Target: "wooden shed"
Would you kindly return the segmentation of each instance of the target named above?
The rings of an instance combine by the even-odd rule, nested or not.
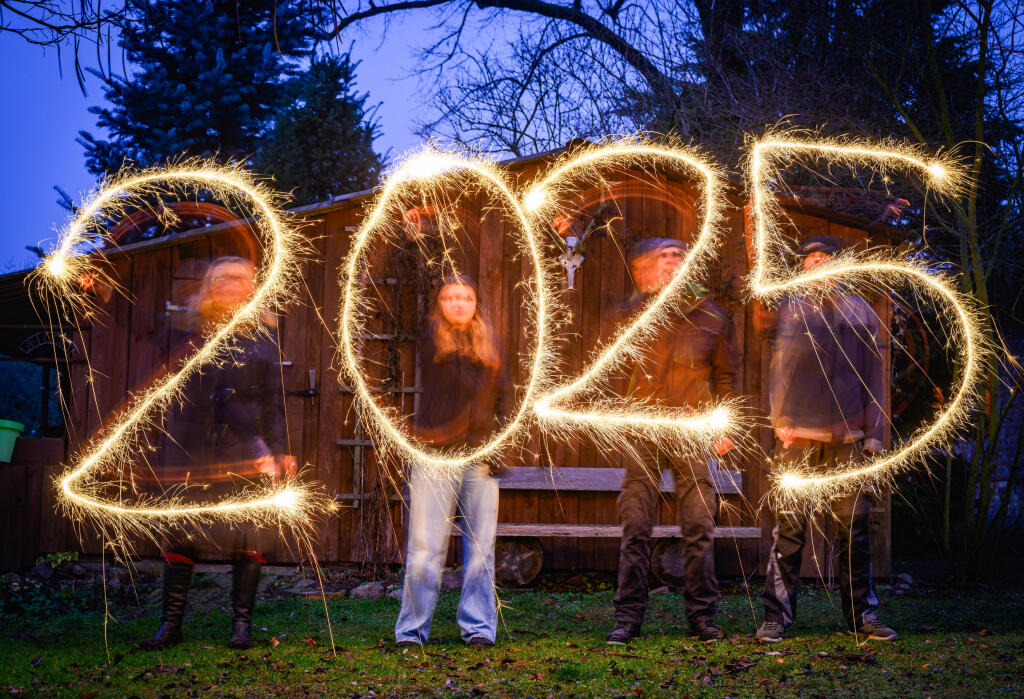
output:
[[[79,542],[77,530],[55,513],[51,479],[61,469],[55,456],[79,446],[168,355],[169,348],[157,343],[195,285],[198,262],[224,254],[246,254],[244,225],[235,220],[127,245],[107,252],[106,263],[127,293],[97,299],[99,314],[79,330],[63,328],[73,347],[72,363],[56,366],[70,395],[66,442],[21,439],[12,465],[0,465],[0,510],[8,520],[7,533],[22,532],[19,543],[0,556],[2,570],[31,564],[38,553],[71,550],[99,555],[99,541]],[[404,520],[400,499],[382,476],[349,388],[337,372],[335,322],[339,307],[339,265],[374,194],[362,191],[296,210],[308,223],[305,232],[315,250],[303,264],[301,297],[283,312],[279,329],[291,450],[341,506],[336,515],[325,516],[314,552],[321,563],[400,562]],[[514,460],[516,469],[502,484],[498,531],[507,552],[543,551],[543,566],[548,570],[609,571],[617,568],[616,454],[601,453],[584,439],[574,445],[549,442],[535,430]],[[578,210],[567,213],[583,227],[597,221],[606,229],[589,237],[573,286],[560,291],[571,312],[561,367],[568,377],[579,371],[594,346],[613,331],[612,311],[632,289],[622,250],[629,238],[656,236],[688,239],[696,228],[695,183],[649,172],[582,200]],[[465,271],[479,280],[481,301],[490,311],[517,384],[524,383],[521,342],[526,312],[518,287],[528,270],[509,231],[479,203],[463,212],[477,240],[464,248]],[[737,390],[763,411],[771,332],[758,303],[744,301],[750,234],[747,204],[739,188],[729,191],[726,228],[714,285],[734,319],[741,370]],[[766,511],[759,509],[767,484],[764,462],[755,459],[719,465],[718,489],[725,504],[719,512],[718,567],[723,575],[763,570],[770,530]],[[416,393],[415,322],[389,326],[384,322],[365,337],[367,354],[379,353],[382,374],[375,378],[382,394],[411,410]],[[827,233],[859,244],[888,245],[893,229],[797,200],[786,200],[785,208],[801,235]],[[29,303],[21,274],[0,278],[0,293],[20,316],[7,328],[17,331],[0,351],[10,357],[18,354],[16,335],[45,330],[25,313]],[[888,495],[871,517],[876,574],[890,574]],[[417,292],[402,289],[413,282],[397,267],[372,281],[415,312]],[[513,179],[526,183],[558,153],[503,162]],[[674,514],[670,497],[662,501],[659,533],[670,550]],[[297,551],[281,545],[272,557],[280,562],[297,560]],[[873,301],[884,323],[892,316],[886,296]],[[763,428],[756,437],[767,452],[772,448],[772,432]],[[531,572],[512,570],[505,579],[529,579]],[[821,566],[811,562],[810,551],[805,571],[816,576]],[[813,555],[823,555],[820,536]],[[615,216],[602,214],[611,202]]]

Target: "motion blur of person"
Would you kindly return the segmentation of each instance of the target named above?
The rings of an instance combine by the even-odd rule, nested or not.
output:
[[[280,478],[283,471],[294,471],[294,460],[285,454],[285,421],[278,348],[266,333],[242,334],[235,339],[225,362],[192,374],[183,388],[181,400],[168,411],[164,441],[157,460],[138,481],[151,498],[174,496],[191,502],[212,503],[238,493],[245,486],[261,480]],[[174,344],[178,347],[172,367],[203,343],[203,332],[227,320],[255,291],[254,265],[240,257],[220,257],[210,265],[196,294],[190,299],[188,326]],[[139,644],[144,649],[160,649],[182,642],[182,624],[196,556],[196,533],[173,529],[167,534],[164,549],[163,604],[162,623],[155,635]],[[273,533],[243,524],[231,529],[233,540],[233,626],[228,646],[244,650],[252,646],[251,621],[263,559],[264,537]],[[264,323],[273,326],[276,320],[268,313]]]
[[[636,443],[639,461],[628,458],[618,506],[623,532],[620,547],[618,590],[615,600],[615,626],[606,638],[610,645],[626,644],[639,635],[649,601],[649,574],[651,562],[651,536],[657,510],[662,468],[673,469],[678,519],[684,544],[684,599],[686,616],[694,633],[703,641],[716,641],[725,637],[715,620],[720,593],[715,571],[713,534],[717,504],[707,461],[695,458],[680,461],[659,452],[656,445]],[[647,348],[645,358],[632,372],[629,390],[630,397],[666,406],[696,408],[715,399],[734,396],[734,382],[737,371],[731,319],[706,288],[692,283],[687,286],[684,299]],[[627,255],[636,289],[621,311],[623,319],[638,311],[668,285],[689,247],[682,241],[665,238],[645,238],[634,244]],[[715,450],[722,456],[734,447],[730,440],[720,439]]]
[[[485,464],[467,466],[457,474],[439,473],[421,464],[410,464],[408,546],[401,606],[395,629],[397,646],[409,646],[427,643],[441,583],[441,573],[456,511],[459,515],[463,557],[463,581],[457,619],[463,641],[472,646],[493,646],[497,629],[497,611],[494,584],[494,555],[499,491],[497,481]],[[446,277],[436,297],[429,324],[418,345],[422,369],[422,391],[412,433],[422,442],[437,450],[470,449],[485,444],[508,415],[511,392],[496,335],[478,303],[476,283],[465,275]]]
[[[773,467],[788,469],[802,467],[825,471],[883,451],[884,416],[882,405],[885,381],[879,335],[879,319],[870,305],[862,298],[827,280],[820,294],[791,297],[781,304],[771,360],[769,381],[771,421],[777,437]],[[834,499],[829,508],[839,524],[836,544],[842,609],[849,628],[871,640],[896,640],[897,633],[880,622],[875,615],[878,603],[872,580],[869,529],[870,495],[862,492]],[[772,543],[762,598],[766,618],[756,634],[758,641],[778,642],[795,619],[802,558],[811,513],[797,508],[774,512]],[[827,236],[809,236],[797,251],[806,271],[830,259],[842,246],[841,240]]]

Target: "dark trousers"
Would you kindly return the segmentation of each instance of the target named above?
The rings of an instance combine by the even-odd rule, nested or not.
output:
[[[205,535],[216,542],[221,551],[221,558],[263,560],[264,555],[272,556],[275,551],[277,530],[269,527],[260,528],[250,523],[216,523],[207,527],[206,531],[193,533],[180,529],[174,529],[166,533],[162,542],[161,549],[165,552],[184,556],[194,561],[198,560],[203,549],[202,543],[198,537]]]
[[[627,460],[627,468],[618,502],[619,516],[624,529],[621,537],[617,595],[614,600],[616,622],[642,623],[649,603],[649,575],[651,560],[651,535],[660,494],[661,464],[673,467],[677,514],[684,546],[684,600],[686,617],[692,623],[713,618],[716,614],[720,593],[714,566],[714,520],[717,504],[707,463],[698,461],[669,464],[666,459],[653,455],[643,463]]]
[[[878,605],[872,578],[869,523],[870,499],[866,493],[858,492],[832,501],[828,508],[839,524],[835,546],[837,555],[841,604],[847,624],[852,628],[861,625],[867,616],[872,616]],[[765,618],[789,626],[795,619],[802,561],[807,528],[812,518],[806,510],[775,511],[771,547],[762,599],[765,610]],[[791,464],[803,464],[823,470],[849,462],[860,457],[859,444],[836,445],[819,443],[807,449],[783,448],[778,443],[775,450],[777,464],[781,467]],[[830,556],[822,564],[830,565]]]

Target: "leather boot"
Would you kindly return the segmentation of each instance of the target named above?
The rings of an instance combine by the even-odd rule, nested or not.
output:
[[[228,646],[234,649],[247,649],[252,647],[251,626],[252,614],[255,603],[261,571],[261,562],[246,558],[235,560],[233,568],[233,590],[232,594],[234,611],[233,620],[233,627]]]
[[[194,566],[193,562],[175,561],[166,561],[163,578],[163,609],[160,626],[154,636],[139,643],[140,648],[150,650],[162,649],[180,643],[183,639],[181,628]]]

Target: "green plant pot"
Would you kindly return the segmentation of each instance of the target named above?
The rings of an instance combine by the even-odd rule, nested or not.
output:
[[[12,456],[14,447],[16,440],[25,430],[25,425],[15,421],[0,419],[0,462],[10,463]]]

